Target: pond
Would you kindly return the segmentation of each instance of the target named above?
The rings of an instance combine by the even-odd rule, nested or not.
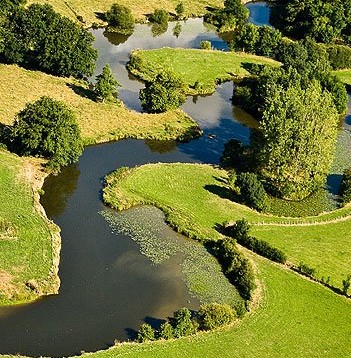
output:
[[[234,137],[248,144],[251,127],[258,126],[253,118],[231,104],[233,83],[222,83],[213,95],[204,97],[189,97],[182,108],[198,122],[205,132],[202,137],[187,143],[128,140],[87,147],[77,164],[64,168],[59,176],[51,176],[45,182],[42,203],[49,217],[61,228],[62,246],[60,268],[61,287],[59,295],[46,297],[30,304],[7,308],[0,308],[0,352],[36,356],[65,356],[103,349],[112,345],[115,339],[126,340],[132,337],[142,322],[154,323],[164,319],[175,310],[185,306],[192,309],[197,309],[203,296],[195,295],[184,272],[185,251],[195,251],[209,262],[212,258],[202,251],[201,246],[173,232],[164,222],[163,215],[154,208],[137,208],[118,214],[103,205],[101,197],[104,175],[120,167],[159,162],[192,162],[218,164],[224,143]],[[129,76],[125,68],[131,50],[138,48],[153,48],[165,46],[198,47],[202,40],[209,40],[216,49],[227,50],[227,43],[211,29],[204,26],[201,19],[191,19],[181,24],[181,33],[174,35],[175,24],[170,24],[164,33],[156,37],[149,25],[137,25],[134,34],[129,37],[104,33],[102,29],[94,31],[95,45],[99,52],[98,64],[96,73],[100,73],[104,64],[108,62],[121,85],[120,98],[132,109],[141,111],[138,93],[143,85]],[[153,249],[151,255],[144,240],[152,240]],[[160,249],[160,241],[170,255],[162,256],[166,250]]]

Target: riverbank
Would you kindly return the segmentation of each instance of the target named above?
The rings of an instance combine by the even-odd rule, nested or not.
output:
[[[253,225],[252,234],[267,241],[287,254],[290,263],[298,266],[301,261],[316,269],[316,278],[326,280],[329,276],[329,284],[338,288],[342,288],[342,281],[348,275],[351,264],[351,248],[349,244],[348,233],[351,229],[350,207],[314,217],[293,219],[261,214],[242,205],[229,200],[230,194],[226,184],[226,171],[207,165],[181,164],[152,164],[130,169],[119,170],[111,174],[106,178],[107,186],[104,190],[104,201],[112,207],[120,210],[140,204],[152,204],[163,210],[170,225],[187,236],[203,240],[220,238],[220,233],[215,229],[224,222],[245,218]],[[324,256],[328,251],[328,258]]]
[[[39,202],[39,194],[44,180],[47,174],[41,169],[42,161],[32,158],[21,158],[4,150],[0,149],[0,173],[1,189],[0,230],[0,305],[27,302],[39,297],[39,296],[58,293],[60,282],[58,275],[58,270],[61,241],[58,227],[52,222],[48,220],[44,211]]]
[[[131,53],[131,59],[128,66],[128,70],[135,76],[144,81],[150,81],[161,68],[167,67],[172,69],[176,74],[180,76],[187,86],[187,94],[193,95],[200,94],[210,94],[214,92],[218,83],[233,80],[239,80],[250,75],[245,68],[245,64],[258,64],[269,65],[279,67],[281,63],[265,57],[235,52],[226,52],[215,50],[185,49],[179,48],[162,48],[153,50],[136,50]]]
[[[91,98],[91,93],[84,82],[80,82],[71,78],[56,77],[37,71],[26,70],[18,66],[0,64],[0,100],[2,104],[0,111],[0,122],[7,125],[12,124],[16,114],[25,107],[26,103],[34,101],[45,95],[64,102],[74,111],[85,144],[92,144],[127,138],[169,140],[188,140],[199,135],[200,130],[196,122],[181,110],[177,110],[159,114],[143,114],[127,109],[123,104],[94,102]]]

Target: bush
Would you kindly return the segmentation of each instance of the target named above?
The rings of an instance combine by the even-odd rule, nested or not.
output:
[[[269,208],[268,196],[262,184],[259,180],[256,174],[252,173],[239,173],[237,180],[237,184],[240,189],[241,198],[245,204],[259,211],[267,211]]]
[[[185,10],[184,4],[182,2],[178,4],[177,5],[175,9],[177,16],[178,19],[182,18],[184,14]]]
[[[224,148],[222,155],[220,159],[221,164],[225,167],[232,168],[240,168],[242,163],[243,158],[244,148],[243,144],[239,141],[235,139],[232,139],[225,143]]]
[[[178,338],[183,336],[187,336],[196,333],[198,326],[192,319],[190,310],[187,308],[182,308],[176,311],[175,311],[173,316],[170,320],[170,323],[173,328],[174,332],[174,337]]]
[[[140,98],[143,109],[152,113],[158,113],[177,108],[185,102],[185,86],[181,79],[170,71],[168,70],[163,70],[156,75],[155,79],[151,82],[147,82],[145,88],[140,90],[139,98]]]
[[[153,15],[152,13],[149,19],[150,21],[151,22],[162,25],[166,25],[168,22],[169,16],[167,11],[162,9],[155,9]]]
[[[148,324],[147,323],[143,323],[140,327],[138,333],[137,341],[140,342],[151,341],[155,340],[155,332],[153,328]]]
[[[107,63],[103,69],[102,73],[96,76],[96,83],[94,87],[94,92],[97,98],[103,101],[106,99],[109,100],[114,100],[117,98],[118,94],[116,87],[120,85],[117,80],[115,80],[111,71],[110,67]]]
[[[200,46],[201,49],[207,50],[211,50],[211,42],[209,41],[201,41]]]
[[[310,277],[314,277],[316,270],[313,268],[304,263],[305,262],[300,262],[297,268],[297,271],[300,273]]]
[[[344,205],[350,202],[351,202],[351,167],[344,171],[342,181],[340,186],[340,190],[339,194],[341,199],[342,204]]]
[[[343,286],[342,290],[343,294],[347,295],[349,289],[351,284],[351,275],[348,275],[345,280],[342,280],[342,284]]]
[[[169,339],[174,338],[174,330],[172,326],[169,322],[164,322],[166,323],[161,324],[159,334],[159,338],[165,339]]]
[[[226,304],[211,303],[209,304],[205,304],[201,305],[198,313],[199,317],[200,329],[205,330],[211,330],[217,328],[221,326],[230,324],[236,317],[235,313],[232,307]]]
[[[333,44],[335,45],[328,46],[327,50],[329,58],[330,63],[332,67],[334,70],[351,68],[351,48],[347,46],[337,45]]]
[[[43,157],[49,159],[49,166],[55,169],[73,162],[77,161],[82,152],[82,143],[79,130],[74,113],[62,102],[44,96],[35,102],[27,104],[25,108],[17,116],[12,131],[12,144],[14,151],[21,155],[29,155]]]
[[[113,28],[118,32],[125,34],[131,34],[133,31],[135,22],[132,14],[130,9],[122,5],[113,4],[110,9],[106,13],[106,19],[108,23],[108,26]],[[109,28],[110,32],[112,30]]]

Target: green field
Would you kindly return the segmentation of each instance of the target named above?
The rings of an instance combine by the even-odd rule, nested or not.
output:
[[[341,81],[351,86],[351,69],[347,69],[345,70],[341,70],[333,71],[332,73],[338,77]]]
[[[202,94],[215,92],[216,83],[241,78],[249,75],[248,71],[242,67],[244,63],[253,63],[279,66],[278,62],[268,58],[243,53],[231,52],[224,52],[216,50],[184,49],[180,48],[164,48],[153,50],[136,50],[132,52],[131,59],[139,58],[136,68],[130,68],[131,72],[136,76],[144,80],[151,80],[160,68],[167,67],[172,69],[175,73],[179,74],[188,87],[188,92],[191,94],[201,93]],[[193,88],[196,81],[199,81],[200,89]]]
[[[32,299],[44,294],[57,293],[59,284],[57,275],[60,244],[59,229],[44,217],[39,206],[37,190],[41,187],[41,182],[44,176],[38,169],[38,161],[23,159],[0,149],[0,200],[1,204],[0,213],[0,304],[15,303]],[[30,290],[25,284],[29,282],[34,289]]]
[[[45,95],[64,102],[72,108],[76,115],[81,133],[86,143],[95,143],[120,139],[124,138],[173,139],[181,138],[194,127],[198,128],[197,124],[188,116],[180,110],[159,114],[142,114],[128,109],[123,106],[112,103],[98,103],[84,96],[87,92],[86,84],[70,79],[51,76],[38,71],[29,71],[17,66],[0,64],[0,100],[2,104],[0,108],[0,123],[11,125],[17,112],[23,109],[26,103],[34,101],[40,97]]]
[[[233,327],[209,333],[201,333],[196,336],[169,341],[160,341],[149,344],[122,344],[118,347],[84,356],[96,358],[129,357],[148,357],[153,358],[162,357],[217,358],[215,357],[266,358],[319,358],[323,357],[334,358],[347,357],[351,355],[351,330],[350,326],[351,312],[351,304],[349,300],[334,294],[325,288],[265,260],[255,257],[254,261],[259,271],[259,277],[264,285],[263,297],[258,308]]]
[[[199,238],[203,240],[219,238],[219,233],[215,230],[216,225],[229,221],[245,218],[253,225],[252,231],[256,236],[264,239],[286,252],[289,262],[297,265],[302,261],[317,269],[317,278],[330,276],[330,283],[337,287],[341,287],[342,281],[350,273],[351,263],[351,249],[349,233],[351,229],[350,206],[330,213],[308,218],[282,218],[261,214],[244,206],[228,200],[230,193],[225,184],[226,171],[206,165],[180,164],[153,164],[135,168],[121,176],[112,174],[106,181],[111,184],[105,190],[104,199],[113,207],[125,208],[142,203],[154,204],[162,209],[166,213],[169,223],[188,236]]]
[[[105,13],[117,0],[90,0],[89,2],[82,0],[70,0],[66,1],[62,0],[30,0],[29,3],[48,3],[52,5],[56,11],[72,19],[76,19],[77,16],[82,16],[87,25],[91,25],[93,23],[103,23],[96,15],[96,13]],[[146,14],[151,14],[156,9],[164,9],[174,14],[176,5],[181,1],[177,0],[156,0],[142,1],[138,0],[134,1],[126,0],[119,0],[118,4],[126,6],[131,9],[132,12],[137,21],[146,21]],[[185,9],[185,15],[188,16],[198,17],[202,15],[207,11],[204,9],[208,6],[223,6],[223,2],[218,0],[202,0],[198,1],[184,0],[183,2]]]

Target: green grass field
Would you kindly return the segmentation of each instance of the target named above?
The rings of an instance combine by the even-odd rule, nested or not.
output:
[[[351,87],[351,69],[345,69],[347,70],[343,70],[333,71],[332,73],[337,76],[340,80],[346,84],[350,85]]]
[[[94,23],[102,23],[96,15],[98,13],[105,13],[117,0],[90,0],[89,2],[82,0],[30,0],[29,3],[48,3],[52,5],[56,11],[74,20],[78,16],[82,16],[87,25]],[[177,0],[156,0],[142,1],[138,0],[134,1],[126,0],[119,0],[118,4],[126,6],[131,9],[134,16],[137,21],[146,21],[146,14],[151,14],[156,9],[164,9],[171,13],[175,14],[175,7],[181,1]],[[185,9],[185,15],[189,17],[191,16],[196,17],[203,15],[206,11],[205,8],[208,6],[216,6],[221,7],[223,6],[223,2],[219,0],[201,0],[197,1],[185,0],[183,2]]]
[[[16,303],[32,299],[42,294],[57,293],[59,283],[57,275],[59,250],[60,246],[59,229],[45,218],[41,212],[38,201],[38,193],[32,190],[40,189],[43,174],[38,171],[38,162],[31,159],[23,159],[0,149],[0,200],[1,204],[0,213],[0,304]],[[25,286],[29,280],[36,288],[36,292]]]
[[[191,237],[197,237],[203,240],[210,238],[218,238],[219,234],[216,230],[216,225],[229,221],[245,218],[253,225],[252,233],[286,252],[289,261],[297,265],[302,261],[317,269],[317,278],[330,276],[330,283],[336,287],[341,287],[342,281],[350,273],[351,263],[351,250],[350,239],[351,223],[350,206],[325,214],[314,217],[302,218],[284,218],[261,214],[244,206],[228,200],[230,193],[225,184],[226,171],[206,165],[182,164],[155,164],[138,167],[119,177],[112,174],[106,181],[111,184],[105,190],[104,198],[110,205],[121,209],[141,203],[149,203],[160,207],[166,214],[171,225],[178,228],[182,232]]]
[[[131,70],[134,75],[144,80],[151,80],[161,67],[170,67],[175,73],[179,74],[188,87],[189,94],[203,93],[202,94],[215,92],[216,83],[244,77],[250,74],[244,69],[243,64],[248,63],[267,64],[265,65],[280,66],[278,62],[268,58],[243,53],[231,52],[225,52],[213,50],[187,49],[177,48],[164,48],[153,50],[136,50],[132,52],[131,58],[139,58],[141,61],[139,67]],[[197,80],[202,88],[196,89],[192,88]]]
[[[183,112],[179,110],[158,114],[142,114],[128,109],[123,106],[112,103],[98,103],[75,92],[87,93],[83,84],[72,79],[55,77],[38,71],[29,71],[17,66],[0,64],[0,100],[2,104],[0,108],[0,123],[7,124],[12,124],[15,116],[20,110],[24,108],[26,103],[34,101],[44,95],[63,101],[72,108],[76,115],[79,127],[86,143],[95,143],[126,138],[175,139],[180,138],[197,125],[192,119]]]
[[[192,358],[201,357],[215,358],[220,357],[237,358],[257,358],[261,357],[270,358],[319,358],[323,357],[334,358],[347,357],[351,355],[350,325],[351,313],[351,304],[349,300],[334,294],[325,288],[306,279],[258,257],[254,257],[254,262],[259,272],[259,277],[264,285],[260,306],[236,325],[232,327],[208,333],[201,333],[196,336],[169,341],[159,341],[148,344],[123,344],[105,351],[84,355],[94,358],[131,357],[136,358],[187,357]]]

